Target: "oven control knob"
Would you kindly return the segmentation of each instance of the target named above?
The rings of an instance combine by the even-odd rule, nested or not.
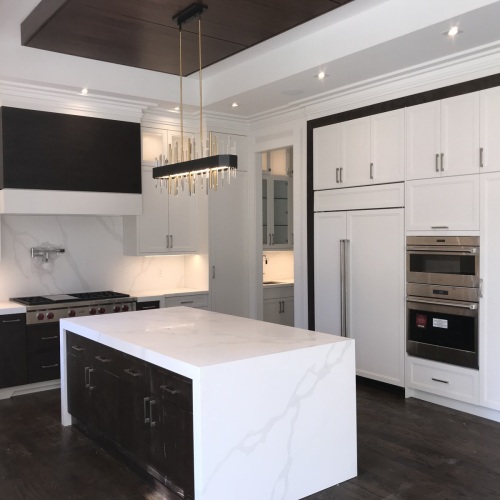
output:
[[[68,316],[71,317],[75,317],[76,313],[75,310],[71,309],[68,312]]]
[[[100,314],[104,314],[106,312],[104,307],[100,307],[98,310],[99,315]]]
[[[116,313],[121,311],[121,310],[120,306],[116,305],[118,306],[114,306],[113,311]]]
[[[47,319],[52,320],[54,317],[54,313],[52,312],[48,312],[47,315]]]
[[[38,321],[39,320],[43,320],[45,317],[44,313],[40,312],[41,313],[38,313],[36,317]]]
[[[122,311],[127,312],[125,311],[129,311],[129,306],[127,305],[123,305],[122,307]]]
[[[91,308],[89,311],[90,316],[91,315],[95,315],[97,311],[96,310],[95,308]]]

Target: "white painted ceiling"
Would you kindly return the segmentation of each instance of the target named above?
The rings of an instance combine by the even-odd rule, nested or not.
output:
[[[248,118],[256,118],[272,111],[300,106],[326,95],[379,79],[393,78],[410,71],[425,71],[444,63],[452,64],[462,58],[500,50],[500,1],[478,0],[356,0],[349,4],[212,66],[203,72],[205,110]],[[453,25],[458,25],[461,33],[452,39],[442,34]],[[313,77],[322,69],[330,76],[321,81]],[[230,107],[233,102],[238,102],[238,108]]]

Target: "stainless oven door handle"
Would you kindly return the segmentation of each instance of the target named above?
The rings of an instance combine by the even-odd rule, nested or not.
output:
[[[417,253],[421,253],[425,252],[426,253],[430,252],[435,253],[458,254],[476,254],[478,249],[474,248],[454,249],[430,246],[411,246],[407,246],[407,251]]]
[[[472,304],[456,303],[440,301],[429,299],[422,299],[414,297],[407,296],[407,302],[413,302],[433,305],[437,305],[446,306],[465,309],[474,310],[478,308],[478,304]]]

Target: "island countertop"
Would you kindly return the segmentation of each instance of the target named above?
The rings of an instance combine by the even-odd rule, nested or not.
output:
[[[137,357],[172,370],[192,378],[199,369],[225,363],[301,349],[347,341],[348,339],[321,333],[191,308],[181,307],[167,308],[132,312],[126,314],[91,316],[61,320],[61,327]],[[161,356],[163,363],[157,362]]]
[[[192,379],[192,403],[194,486],[196,500],[276,500],[297,500],[351,478],[357,474],[356,433],[355,367],[355,340],[275,324],[185,307],[177,307],[61,320],[61,413],[63,425],[71,425],[73,418],[68,409],[67,332],[72,332]]]

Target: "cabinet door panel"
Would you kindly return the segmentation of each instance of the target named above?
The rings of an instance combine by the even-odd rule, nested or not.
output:
[[[396,110],[371,116],[371,158],[373,183],[381,183],[401,181],[404,179],[404,109]]]
[[[339,187],[336,174],[338,169],[341,167],[340,124],[335,124],[314,129],[313,145],[313,190],[327,189]]]
[[[209,236],[210,284],[209,282],[210,292],[211,310],[218,312],[240,316],[248,317],[248,283],[249,279],[248,260],[248,229],[245,208],[248,195],[248,181],[246,172],[238,172],[236,178],[232,179],[229,187],[209,193],[209,222],[211,230]],[[229,210],[228,207],[237,207]]]
[[[483,405],[496,410],[500,410],[500,336],[499,332],[500,324],[500,260],[498,252],[500,245],[500,227],[498,215],[500,211],[500,173],[481,175],[481,259],[480,263],[481,275],[484,279],[483,297],[480,302],[480,338],[479,343],[480,353],[480,374],[482,379],[481,390],[482,388],[481,401]]]
[[[87,378],[86,364],[83,357],[76,356],[68,352],[67,357],[67,383],[68,409],[69,413],[78,418],[87,421],[89,417],[88,412],[88,394],[86,386]]]
[[[441,151],[444,155],[441,167],[442,175],[455,175],[479,172],[479,91],[447,99],[441,100]]]
[[[25,314],[21,315],[3,315],[0,322],[0,388],[22,385],[27,383],[26,333]]]
[[[498,135],[500,128],[500,87],[496,87],[480,92],[480,147],[483,148],[482,157],[482,167],[480,167],[481,172],[485,172],[500,171],[500,142]]]
[[[340,335],[341,331],[340,304],[340,240],[346,238],[346,212],[326,212],[314,214],[314,242],[315,254],[314,259],[315,327],[316,331]]]
[[[406,189],[406,212],[407,230],[434,230],[438,231],[449,230],[479,230],[479,175],[468,175],[467,176],[445,177],[437,179],[418,180],[407,182]]]
[[[436,101],[406,108],[406,125],[405,129],[406,141],[406,177],[408,180],[440,176],[439,162],[436,167],[436,155],[439,155],[441,151],[440,142],[440,105],[439,101]]]
[[[276,324],[280,324],[281,320],[279,310],[280,312],[280,299],[268,299],[263,301],[263,320],[267,322],[275,323]]]
[[[347,252],[348,268],[348,313],[347,330],[348,336],[356,340],[356,362],[357,374],[362,376],[404,387],[404,219],[402,209],[350,211],[347,215],[347,230],[349,243]]]
[[[294,326],[294,297],[287,297],[282,299],[282,303],[281,324],[288,326]]]
[[[344,122],[341,123],[341,148],[342,154],[341,158],[342,176],[342,186],[366,185],[370,183],[370,117],[366,117]]]
[[[139,250],[141,254],[165,254],[167,250],[167,245],[166,241],[168,230],[168,195],[165,188],[156,187],[156,182],[152,177],[152,168],[142,167],[142,176],[143,211],[141,216],[138,217],[139,231]]]
[[[173,195],[169,195],[168,202],[168,232],[171,237],[171,246],[168,252],[179,253],[196,252],[197,248],[197,203],[198,197],[195,195],[190,197],[186,187],[186,192],[180,192],[177,196]]]

